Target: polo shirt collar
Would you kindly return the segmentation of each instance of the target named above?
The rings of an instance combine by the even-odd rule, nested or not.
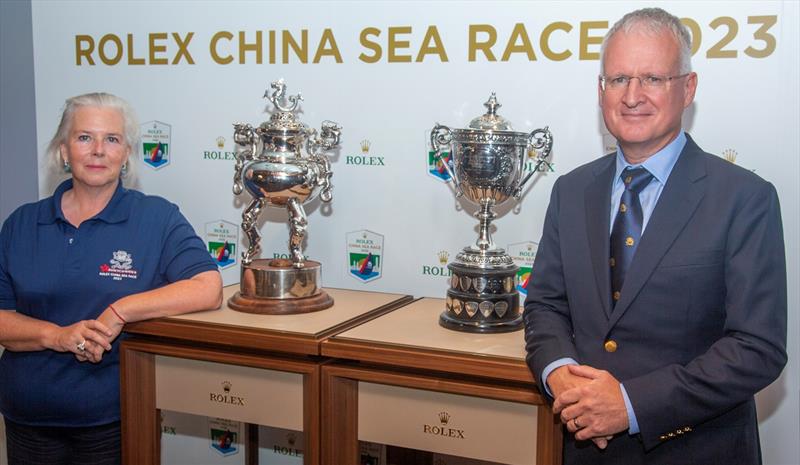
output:
[[[109,202],[102,211],[92,218],[108,223],[119,223],[128,219],[130,212],[130,201],[128,195],[129,191],[123,187],[121,178]],[[51,224],[58,220],[66,223],[67,221],[63,214],[61,206],[62,197],[64,193],[73,187],[73,181],[71,178],[62,182],[56,189],[53,195],[48,202],[44,202],[39,210],[38,224]]]

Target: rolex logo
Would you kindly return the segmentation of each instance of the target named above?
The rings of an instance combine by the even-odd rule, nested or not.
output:
[[[455,428],[449,425],[451,417],[449,413],[442,411],[437,414],[439,425],[423,424],[422,429],[423,433],[437,436],[444,440],[457,439],[465,439],[465,431],[461,429]]]
[[[439,251],[437,254],[439,262],[442,264],[446,264],[448,260],[450,254],[446,251]]]
[[[225,393],[229,393],[231,389],[232,385],[232,383],[228,381],[224,381],[220,384],[222,384],[223,390]]]
[[[732,163],[736,163],[737,156],[738,154],[735,150],[731,149],[725,149],[722,153],[724,159]]]
[[[225,142],[225,138],[221,136],[220,136],[216,138],[216,143],[217,147],[221,149],[224,148]]]
[[[363,154],[367,154],[368,153],[370,149],[371,143],[369,140],[365,139],[360,142],[360,144],[361,150]]]

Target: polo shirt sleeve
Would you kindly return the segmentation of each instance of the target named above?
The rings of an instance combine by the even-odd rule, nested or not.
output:
[[[169,283],[190,278],[202,272],[219,269],[202,241],[196,234],[193,228],[175,205],[171,204],[166,226],[160,264],[161,271]]]
[[[0,310],[16,310],[16,295],[8,272],[9,248],[11,245],[11,237],[12,224],[14,216],[13,215],[7,219],[0,231]]]

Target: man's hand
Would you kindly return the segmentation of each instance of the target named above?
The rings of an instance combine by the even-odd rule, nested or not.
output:
[[[573,373],[569,368],[570,366],[575,367],[575,365],[564,365],[552,371],[548,376],[546,382],[557,401],[561,398],[561,394],[587,385],[593,380],[584,376]],[[612,438],[611,434],[604,437],[586,438],[593,441],[598,448],[606,449],[608,441]],[[566,424],[569,431],[574,433],[576,429],[570,421],[571,417],[565,421],[562,414],[562,422]],[[554,413],[560,413],[555,408],[554,404]],[[559,410],[563,409],[562,406]]]
[[[595,438],[607,438],[612,435],[625,430],[629,427],[629,421],[619,381],[608,372],[588,366],[570,365],[566,367],[571,375],[586,378],[589,382],[563,392],[556,397],[553,407],[553,412],[560,415],[562,421],[570,432],[574,432],[576,440],[585,440]]]

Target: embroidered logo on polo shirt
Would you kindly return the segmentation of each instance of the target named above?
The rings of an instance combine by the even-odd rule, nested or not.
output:
[[[113,251],[111,260],[109,260],[110,265],[105,263],[101,265],[99,275],[103,277],[110,277],[114,280],[122,280],[123,278],[134,279],[138,279],[138,273],[132,266],[133,258],[131,254],[123,250]]]

